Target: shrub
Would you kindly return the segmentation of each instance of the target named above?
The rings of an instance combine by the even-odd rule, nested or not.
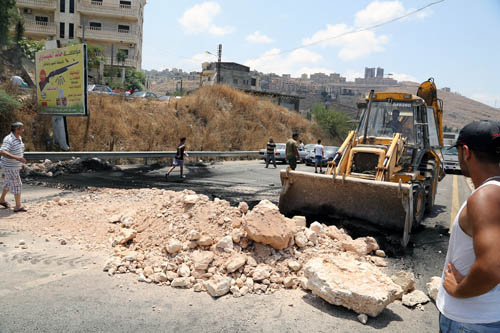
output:
[[[10,131],[10,126],[15,120],[15,110],[20,108],[21,105],[17,99],[7,94],[4,90],[0,90],[0,132],[3,136]]]

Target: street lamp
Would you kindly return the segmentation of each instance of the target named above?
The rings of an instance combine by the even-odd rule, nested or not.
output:
[[[206,54],[212,55],[217,57],[218,58],[217,65],[217,72],[216,70],[217,78],[217,83],[220,84],[221,80],[221,62],[222,48],[222,44],[219,44],[218,47],[218,56],[208,51],[205,51]]]

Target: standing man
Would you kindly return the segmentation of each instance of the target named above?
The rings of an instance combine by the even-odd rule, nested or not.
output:
[[[292,138],[287,141],[286,146],[286,157],[292,170],[295,170],[297,165],[297,160],[301,158],[300,157],[297,146],[297,141],[299,136],[297,132],[292,135]]]
[[[186,148],[185,144],[186,140],[186,137],[181,137],[180,140],[179,145],[178,143],[176,154],[174,158],[173,164],[170,168],[165,176],[166,180],[167,181],[168,181],[168,177],[170,173],[174,170],[176,166],[180,166],[180,177],[185,179],[185,175],[183,175],[184,160],[184,156],[188,157],[189,156],[185,150]]]
[[[272,137],[270,137],[266,147],[266,164],[265,168],[268,168],[269,163],[271,158],[275,169],[276,168],[277,168],[276,164],[275,153],[276,149],[276,145],[274,142]]]
[[[20,176],[20,170],[23,168],[26,161],[23,157],[24,153],[24,145],[22,141],[21,135],[24,131],[23,123],[17,122],[11,125],[11,133],[4,138],[2,145],[0,148],[0,163],[4,170],[4,184],[2,193],[0,197],[0,207],[9,208],[9,204],[5,201],[6,194],[10,191],[15,197],[15,203],[14,212],[27,212],[26,208],[21,205],[21,192],[22,184]]]
[[[299,150],[302,151],[304,150],[305,146],[302,140],[300,140]]]
[[[317,167],[319,163],[320,169],[320,173],[323,173],[322,169],[322,165],[324,157],[324,147],[325,146],[321,145],[321,141],[320,138],[317,142],[317,146],[316,144],[314,149],[315,153],[315,173],[317,173]]]
[[[460,166],[464,176],[470,177],[476,189],[471,194],[458,213],[453,225],[443,275],[443,283],[438,293],[436,304],[440,312],[439,324],[441,332],[500,332],[500,166],[500,122],[488,121],[475,121],[465,126],[460,132],[456,144]]]

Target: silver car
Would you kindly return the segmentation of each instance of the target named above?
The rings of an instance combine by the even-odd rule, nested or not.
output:
[[[332,161],[339,147],[335,146],[325,146],[324,149],[324,157],[323,157],[321,166],[327,166],[328,161]],[[310,152],[309,152],[305,160],[306,165],[310,166],[314,166],[315,162],[315,152],[314,150]]]
[[[445,146],[442,151],[443,152],[444,168],[445,172],[454,173],[460,173],[461,175],[461,170],[458,159],[458,152],[456,147]]]

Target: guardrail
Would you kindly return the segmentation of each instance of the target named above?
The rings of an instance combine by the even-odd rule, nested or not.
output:
[[[125,152],[116,152],[111,152],[25,152],[23,157],[27,160],[43,160],[48,159],[52,161],[61,160],[66,160],[76,158],[95,158],[106,159],[139,158],[143,158],[147,159],[152,158],[171,158],[175,157],[176,153],[175,151],[160,151],[138,152],[133,152],[129,151]],[[229,152],[207,151],[189,151],[188,153],[189,157],[240,157],[259,156],[259,151],[237,151]]]

